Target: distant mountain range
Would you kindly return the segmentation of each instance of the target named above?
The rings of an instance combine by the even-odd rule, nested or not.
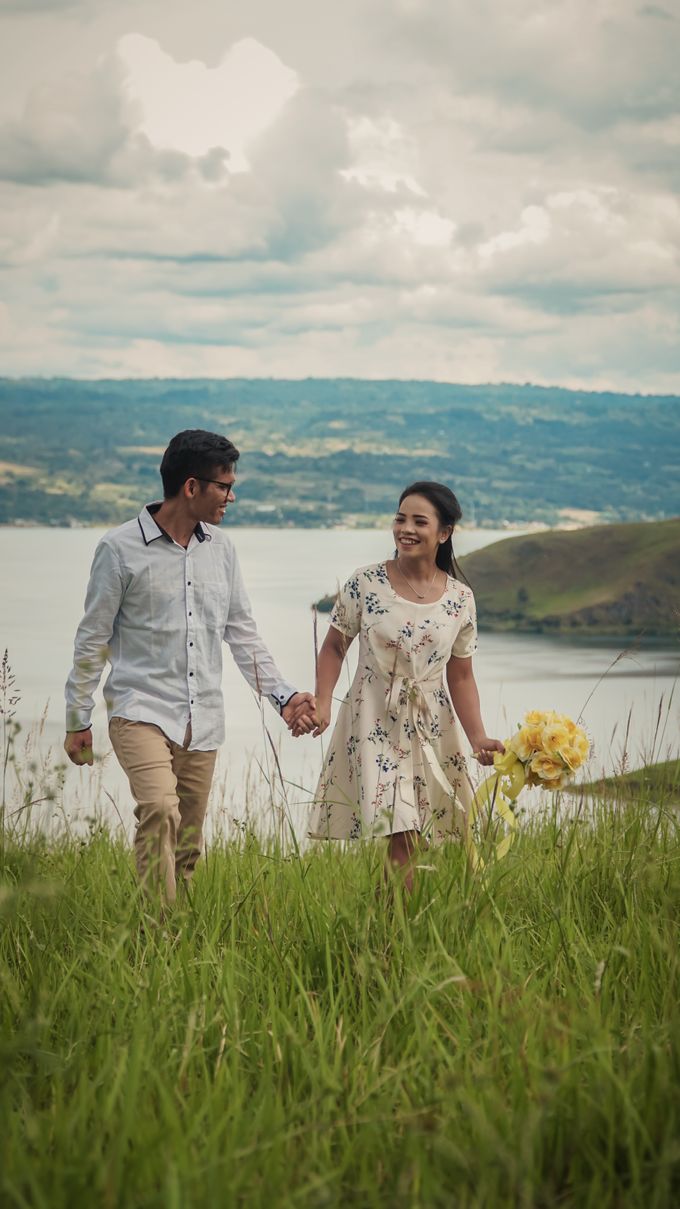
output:
[[[467,524],[480,525],[661,519],[679,512],[680,398],[665,396],[634,396],[526,386],[460,386],[426,382],[330,380],[150,380],[138,381],[4,380],[0,381],[0,523],[111,524],[124,520],[161,490],[158,467],[162,450],[175,431],[195,426],[223,432],[243,450],[238,475],[238,502],[229,523],[308,526],[381,524],[393,512],[400,489],[417,478],[446,481],[458,494]]]

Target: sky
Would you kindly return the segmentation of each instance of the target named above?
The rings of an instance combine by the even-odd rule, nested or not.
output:
[[[533,382],[585,389],[680,394],[680,0],[473,0],[247,0],[0,0],[0,373],[6,376],[139,377],[343,377],[422,379],[468,383]]]

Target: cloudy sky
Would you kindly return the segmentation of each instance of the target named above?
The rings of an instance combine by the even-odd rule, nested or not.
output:
[[[190,0],[0,0],[0,374],[81,376],[337,376],[424,378],[462,382],[529,381],[598,388],[680,393],[680,3],[676,0],[416,0]]]

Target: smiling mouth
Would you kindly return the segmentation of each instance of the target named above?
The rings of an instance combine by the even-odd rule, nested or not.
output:
[[[418,544],[418,539],[412,539],[403,537],[399,539],[400,544],[405,545],[409,545],[409,546],[413,545]]]

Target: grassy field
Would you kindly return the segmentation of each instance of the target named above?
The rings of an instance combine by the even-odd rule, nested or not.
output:
[[[376,897],[381,853],[375,845],[284,854],[247,836],[239,848],[211,848],[196,876],[191,896],[162,927],[143,917],[127,846],[95,824],[88,839],[4,841],[1,857],[0,1022],[0,1201],[3,1206],[429,1206],[641,1206],[664,1209],[680,1199],[680,991],[677,926],[680,903],[680,848],[677,816],[641,799],[622,805],[604,801],[593,822],[559,822],[557,816],[526,824],[511,854],[484,881],[467,873],[462,850],[453,846],[423,854],[416,892],[408,905]]]

